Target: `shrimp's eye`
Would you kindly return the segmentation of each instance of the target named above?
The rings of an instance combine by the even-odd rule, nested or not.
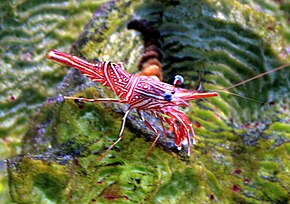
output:
[[[169,101],[173,100],[172,99],[172,94],[168,93],[165,93],[164,96],[164,100]]]
[[[174,81],[173,85],[175,86],[179,86],[184,83],[184,79],[181,75],[177,75],[174,77]]]

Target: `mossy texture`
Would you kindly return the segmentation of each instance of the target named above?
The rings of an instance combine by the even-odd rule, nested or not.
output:
[[[60,101],[54,98],[47,100],[37,111],[33,111],[22,145],[22,154],[8,160],[9,185],[12,201],[20,203],[206,203],[214,202],[223,203],[288,203],[289,193],[289,134],[289,68],[281,71],[264,77],[233,90],[243,95],[261,100],[276,101],[268,105],[262,106],[222,93],[219,98],[191,102],[191,108],[183,109],[192,122],[198,139],[198,144],[192,147],[192,155],[188,159],[183,151],[177,151],[170,136],[167,140],[162,137],[148,159],[144,158],[151,145],[154,135],[138,118],[134,111],[128,118],[123,140],[109,152],[101,161],[100,156],[117,138],[126,105],[103,103],[85,103],[77,101]],[[127,24],[133,18],[147,19],[160,31],[162,48],[164,55],[163,68],[165,81],[170,82],[175,74],[182,74],[186,79],[185,88],[192,88],[202,72],[204,90],[214,90],[234,84],[287,62],[287,54],[285,50],[287,31],[281,29],[275,18],[283,20],[280,15],[273,16],[249,6],[258,5],[263,8],[272,3],[267,1],[262,4],[258,2],[220,0],[192,1],[124,1],[105,2],[94,13],[90,21],[72,46],[73,53],[89,60],[98,60],[123,61],[127,70],[132,73],[137,72],[136,63],[142,53],[143,45],[142,36],[137,32],[125,29]],[[91,82],[76,71],[69,71],[64,80],[52,91],[55,95],[60,94],[92,98],[116,96],[102,85]],[[161,129],[156,119],[149,116],[147,120]],[[47,66],[53,66],[55,70],[65,69],[46,61]],[[82,3],[84,11],[92,7]],[[60,45],[61,52],[67,48]],[[71,28],[75,25],[71,20]],[[41,89],[33,89],[40,93]]]

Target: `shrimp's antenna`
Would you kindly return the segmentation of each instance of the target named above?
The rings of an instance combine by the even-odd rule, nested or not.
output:
[[[265,104],[265,102],[254,99],[244,96],[240,95],[236,93],[230,92],[226,90],[219,90],[217,91],[222,92],[235,96],[248,100],[261,104]]]
[[[250,78],[246,80],[233,85],[226,88],[224,88],[218,89],[213,91],[218,92],[222,92],[226,93],[239,97],[252,101],[257,103],[264,104],[266,103],[258,100],[257,100],[244,96],[242,96],[236,93],[230,92],[228,90],[233,88],[244,84],[248,82],[256,79],[260,77],[268,74],[282,69],[288,66],[290,66],[290,63],[279,66],[279,67],[276,68],[260,74]]]
[[[225,91],[241,85],[253,80],[254,80],[260,77],[268,74],[279,70],[284,68],[288,66],[290,66],[290,62],[289,64],[285,64],[276,68],[263,73],[257,75],[253,77],[239,83],[238,83],[226,88],[215,90],[218,91]]]

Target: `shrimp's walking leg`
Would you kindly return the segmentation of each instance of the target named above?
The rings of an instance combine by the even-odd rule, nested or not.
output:
[[[160,137],[160,133],[159,133],[153,142],[148,151],[144,159],[146,160],[149,156],[154,147],[156,143]]]
[[[125,125],[126,119],[128,115],[131,110],[130,107],[125,113],[124,117],[123,117],[121,126],[119,134],[119,138],[111,145],[99,159],[100,160],[102,160],[115,145],[123,138],[123,133]]]
[[[81,98],[77,97],[63,96],[64,99],[67,100],[65,99],[74,100],[81,100],[89,102],[114,102],[127,103],[125,102],[127,101],[118,99],[110,98],[101,98],[97,99]]]
[[[145,157],[145,161],[148,158],[155,145],[158,140],[160,136],[160,132],[147,121],[145,119],[141,113],[140,110],[137,110],[137,112],[142,121],[154,132],[157,136],[150,147]]]

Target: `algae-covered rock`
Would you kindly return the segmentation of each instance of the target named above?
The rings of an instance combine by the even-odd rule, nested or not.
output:
[[[193,123],[199,143],[192,148],[192,154],[190,158],[177,151],[170,136],[167,140],[161,138],[148,159],[143,160],[155,136],[138,118],[134,111],[128,118],[123,140],[109,152],[105,158],[99,160],[100,156],[117,138],[126,105],[103,103],[85,103],[78,101],[62,101],[58,94],[79,96],[88,98],[115,97],[114,93],[99,84],[91,82],[76,71],[70,71],[55,91],[54,98],[49,98],[39,109],[31,114],[28,130],[23,140],[21,155],[8,160],[9,185],[12,201],[20,203],[205,203],[213,202],[226,203],[287,203],[289,194],[289,121],[289,69],[285,69],[239,87],[234,90],[242,95],[262,101],[271,101],[270,105],[261,105],[223,93],[217,98],[192,102],[190,108],[183,109]],[[142,35],[126,28],[127,23],[136,18],[151,21],[153,26],[160,31],[162,48],[164,56],[163,67],[165,81],[170,82],[175,74],[182,74],[186,79],[185,88],[193,88],[201,73],[203,88],[208,91],[226,87],[286,63],[285,36],[274,17],[238,1],[219,0],[193,1],[111,1],[98,8],[78,39],[73,44],[71,52],[91,61],[104,60],[123,61],[127,70],[132,73],[137,72],[136,65],[143,48]],[[156,119],[148,117],[150,122],[161,129]],[[45,62],[50,66],[54,66],[51,62]]]

